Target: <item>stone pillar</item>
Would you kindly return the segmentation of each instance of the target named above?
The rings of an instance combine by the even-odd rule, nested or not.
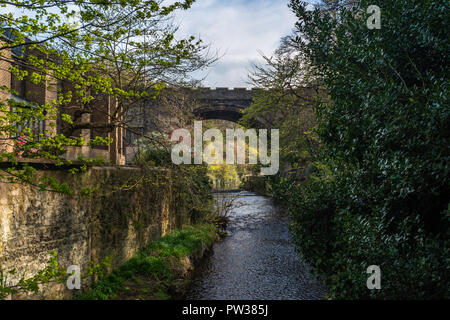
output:
[[[118,149],[119,151],[118,138],[118,130],[119,129],[115,128],[109,134],[109,136],[112,140],[111,144],[109,146],[109,150],[110,162],[113,164],[118,164],[119,158]]]
[[[75,93],[76,91],[73,84],[69,81],[65,80],[60,83],[61,84],[62,94],[72,93],[72,99],[68,105],[60,106],[60,113],[64,113],[70,115],[74,119],[75,115],[83,109],[82,103]],[[82,146],[72,147],[67,147],[68,152],[67,153],[66,158],[70,160],[76,160],[80,155],[84,158],[91,158],[96,157],[103,158],[106,162],[108,159],[101,152],[97,152],[87,145]],[[81,129],[74,130],[71,135],[73,137],[77,137],[81,136],[85,142],[89,142],[94,134],[93,130],[89,128]],[[95,120],[96,114],[88,113],[82,113],[80,118],[78,118],[74,121],[82,123],[90,123]],[[64,122],[60,117],[58,129],[61,133],[68,124]]]
[[[126,156],[126,147],[124,143],[125,129],[122,127],[120,127],[119,130],[119,138],[118,136],[119,142],[119,163],[117,164],[121,165],[125,165],[126,159],[125,154]]]
[[[51,104],[55,108],[56,103],[55,103],[58,97],[58,83],[57,79],[52,76],[44,83],[45,103]],[[53,110],[52,115],[45,120],[45,130],[49,131],[49,136],[55,136],[57,133],[57,120],[58,110]]]
[[[81,135],[82,137],[85,142],[89,142],[91,137],[91,130],[89,129],[82,129],[81,131]],[[81,147],[81,153],[82,157],[87,158],[91,157],[90,153],[90,149],[91,149],[88,145],[84,145],[82,146]],[[90,113],[86,113],[82,115],[81,120],[84,124],[85,123],[91,122],[91,115]]]
[[[112,143],[109,145],[110,159],[110,163],[118,165],[125,165],[125,159],[123,149],[123,132],[121,127],[115,126],[108,136],[113,139]],[[109,105],[109,115],[111,115],[115,112],[118,107],[116,98],[112,97],[109,97],[110,104]],[[109,118],[109,123],[113,122],[114,119]],[[120,110],[117,111],[119,118],[120,116]]]

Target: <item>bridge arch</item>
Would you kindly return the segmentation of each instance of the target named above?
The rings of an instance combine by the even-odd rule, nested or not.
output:
[[[201,88],[197,91],[200,104],[194,111],[194,115],[205,120],[215,119],[226,120],[236,122],[242,117],[244,109],[250,106],[257,89],[249,90],[245,88],[236,88],[232,89],[226,88],[218,88],[214,89],[206,88]]]
[[[198,108],[194,110],[194,115],[204,120],[218,119],[236,122],[242,117],[244,108],[238,106],[230,105],[215,105],[211,106],[205,106]]]

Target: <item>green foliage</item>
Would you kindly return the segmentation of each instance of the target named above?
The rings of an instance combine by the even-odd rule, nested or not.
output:
[[[321,172],[307,186],[300,188],[292,181],[280,180],[272,187],[278,199],[284,199],[293,217],[293,230],[299,250],[317,272],[325,276],[328,286],[330,298],[424,299],[449,298],[449,234],[449,169],[450,121],[448,67],[449,38],[445,31],[450,12],[449,2],[409,0],[359,1],[353,6],[340,6],[330,11],[323,8],[308,9],[301,1],[292,0],[291,7],[299,19],[295,33],[290,39],[293,47],[304,55],[318,79],[322,80],[329,91],[332,104],[320,104],[316,109],[319,123],[318,132],[324,151],[320,156]],[[382,290],[371,290],[366,289],[366,268],[371,265],[380,265],[382,273]],[[380,30],[369,30],[366,25],[366,8],[373,4],[379,5],[382,13],[382,26]]]
[[[211,232],[215,230],[208,224],[203,225],[189,226],[184,227],[182,230],[176,230],[157,241],[150,244],[148,249],[166,257],[173,256],[180,258],[184,256],[187,256],[192,253],[201,249],[203,245],[211,244]]]
[[[13,62],[8,72],[18,80],[27,81],[37,86],[20,93],[7,86],[1,86],[0,119],[0,160],[25,162],[32,158],[50,160],[58,165],[71,164],[63,158],[68,146],[107,146],[113,139],[97,136],[88,141],[77,136],[80,129],[93,129],[93,125],[82,120],[97,109],[99,101],[107,94],[116,102],[108,112],[105,122],[98,121],[94,128],[107,134],[116,126],[127,127],[125,116],[129,108],[138,101],[157,95],[167,82],[176,83],[196,82],[190,76],[191,72],[206,67],[212,61],[203,53],[206,48],[199,39],[192,37],[179,39],[174,35],[177,28],[169,20],[175,11],[189,9],[194,0],[172,2],[163,0],[82,1],[50,1],[13,0],[0,3],[4,14],[0,15],[2,40],[0,44],[0,59]],[[0,176],[0,181],[8,181],[10,176],[17,182],[37,184],[37,176],[30,171],[20,173],[14,165],[6,169],[0,168],[5,174]],[[39,91],[47,90],[57,91],[57,96],[52,101],[38,102]],[[55,133],[56,121],[60,122],[58,135]],[[76,112],[64,112],[77,106]],[[15,55],[14,60],[10,58],[11,50]]]
[[[174,167],[171,158],[171,147],[172,145],[169,139],[167,134],[163,134],[159,132],[154,131],[146,134],[141,137],[133,142],[133,144],[138,151],[135,157],[134,162],[139,165],[147,166],[152,167]]]
[[[230,189],[228,188],[235,189],[240,183],[240,178],[237,170],[238,166],[236,165],[221,164],[219,165],[208,165],[208,176],[213,185],[217,189]]]
[[[105,300],[112,299],[122,294],[126,294],[128,285],[138,286],[145,291],[145,296],[155,299],[167,299],[171,297],[167,292],[181,272],[177,266],[180,262],[181,258],[190,256],[201,250],[203,246],[211,244],[215,237],[216,231],[215,227],[210,224],[200,224],[198,225],[186,226],[181,230],[177,230],[172,232],[160,239],[151,243],[121,267],[113,271],[110,275],[94,284],[91,289],[75,298],[81,300]],[[146,280],[144,284],[141,283],[140,276]]]
[[[40,289],[40,285],[45,285],[51,283],[65,283],[71,275],[66,272],[66,269],[59,265],[57,253],[53,251],[49,253],[50,257],[45,268],[39,271],[33,276],[28,278],[24,277],[20,278],[14,285],[9,284],[8,277],[13,277],[17,274],[15,269],[6,271],[0,269],[0,300],[4,299],[13,294],[24,293],[29,294],[31,293],[38,294]],[[81,276],[82,279],[86,279],[93,276],[102,277],[104,276],[106,268],[110,266],[111,258],[107,257],[99,263],[95,265],[92,261],[88,261],[88,267]]]
[[[99,188],[97,187],[93,188],[82,188],[79,190],[79,194],[84,197],[88,197],[99,190]]]
[[[18,280],[17,284],[11,286],[7,284],[8,276],[14,276],[17,270],[11,270],[7,271],[0,270],[0,300],[4,299],[11,294],[24,293],[38,293],[40,284],[44,284],[48,283],[52,281],[61,281],[61,279],[64,279],[65,274],[65,270],[61,268],[57,260],[56,252],[51,252],[47,267],[39,271],[35,276],[28,278],[22,278]]]
[[[263,67],[256,66],[251,78],[255,86],[266,89],[257,92],[250,107],[244,110],[244,115],[238,122],[245,127],[252,128],[279,129],[280,139],[280,163],[289,164],[294,169],[301,169],[314,160],[318,147],[317,136],[313,130],[316,123],[313,107],[321,98],[320,94],[324,90],[319,90],[316,86],[308,82],[309,80],[304,73],[304,69],[299,61],[299,57],[293,57],[291,52],[286,53],[282,52],[276,52],[275,57],[269,58],[264,56],[267,65]]]
[[[191,208],[190,215],[190,219],[192,223],[198,223],[204,221],[205,218],[212,209],[212,203],[211,188],[209,183],[209,179],[207,175],[207,165],[182,165],[177,167],[177,170],[174,170],[174,179],[178,182],[177,187],[173,192],[173,193],[180,208]]]
[[[153,149],[144,150],[140,156],[138,161],[144,161],[148,163],[148,165],[153,166],[162,167],[166,166],[170,166],[172,163],[170,150],[165,149],[161,149],[151,148]]]

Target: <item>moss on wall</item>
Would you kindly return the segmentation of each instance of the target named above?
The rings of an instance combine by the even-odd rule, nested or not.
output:
[[[172,179],[173,172],[165,169],[157,169],[145,172],[137,168],[125,167],[91,167],[84,173],[73,175],[63,170],[46,170],[44,175],[55,177],[59,182],[66,181],[77,190],[84,188],[98,191],[88,194],[79,191],[71,195],[40,191],[32,186],[15,184],[0,184],[0,270],[16,270],[16,276],[6,279],[11,286],[21,277],[33,275],[45,267],[51,251],[56,251],[60,264],[64,266],[77,265],[83,270],[88,267],[90,262],[99,263],[107,257],[111,257],[111,269],[121,265],[149,243],[190,222],[188,202],[181,202],[174,191],[179,188],[177,179]],[[42,286],[39,298],[55,298],[70,297],[73,293],[60,284]],[[18,295],[10,298],[36,298],[38,297]]]

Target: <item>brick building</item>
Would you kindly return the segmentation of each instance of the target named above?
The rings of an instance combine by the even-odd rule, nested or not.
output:
[[[55,101],[59,95],[72,89],[72,84],[54,78],[49,81],[35,84],[27,78],[20,80],[10,72],[10,66],[16,66],[26,71],[27,66],[22,63],[30,52],[28,47],[24,52],[18,48],[8,48],[0,50],[0,87],[6,87],[15,90],[18,94],[12,94],[4,90],[0,90],[0,101],[4,102],[10,99],[24,103],[34,102],[41,105]],[[60,107],[58,118],[54,120],[48,119],[42,121],[36,120],[30,121],[24,125],[31,129],[34,134],[44,133],[54,135],[65,132],[67,125],[61,118],[61,113],[70,114],[73,118],[78,116],[83,123],[97,122],[112,123],[110,115],[116,106],[116,98],[105,95],[99,95],[94,98],[95,107],[88,112],[83,112],[82,104],[73,99],[71,103]],[[112,125],[110,127],[93,129],[89,128],[74,130],[65,136],[72,137],[83,136],[84,141],[89,141],[97,136],[112,138],[112,143],[108,146],[97,146],[92,148],[88,146],[74,147],[67,147],[67,152],[62,156],[69,160],[76,160],[80,155],[84,158],[101,158],[110,163],[120,165],[125,164],[124,128]],[[13,152],[13,137],[5,137],[0,131],[0,152]],[[9,42],[13,36],[10,30],[6,29],[0,37],[0,47]],[[33,55],[42,56],[40,52],[33,52]]]

